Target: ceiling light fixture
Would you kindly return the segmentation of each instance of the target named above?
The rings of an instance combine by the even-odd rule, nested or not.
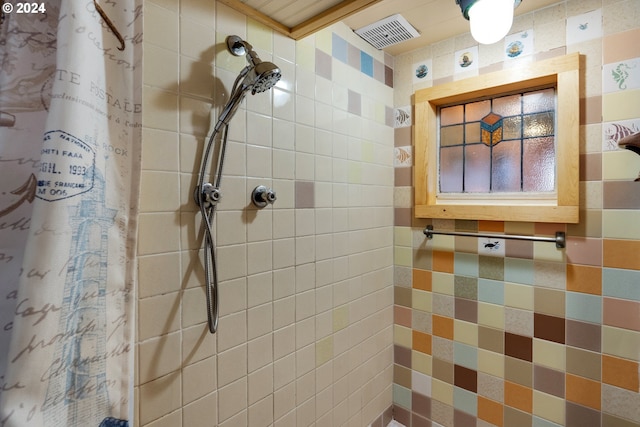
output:
[[[504,38],[508,33],[513,22],[514,9],[520,4],[522,0],[456,0],[456,4],[460,6],[463,16],[470,21],[470,30],[472,35],[475,40],[482,44],[492,44]]]

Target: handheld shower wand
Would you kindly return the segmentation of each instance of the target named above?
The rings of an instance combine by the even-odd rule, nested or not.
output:
[[[228,133],[229,123],[249,90],[254,95],[265,91],[273,87],[281,79],[281,71],[274,63],[262,61],[249,43],[236,36],[228,36],[226,42],[228,51],[236,56],[245,55],[248,65],[241,70],[232,87],[229,100],[218,117],[204,150],[197,185],[194,191],[194,199],[200,210],[204,226],[204,262],[208,325],[210,333],[215,333],[218,326],[218,283],[215,250],[215,243],[212,229],[216,206],[222,196],[220,186]],[[212,150],[217,134],[223,130],[214,176],[214,183],[204,182]]]

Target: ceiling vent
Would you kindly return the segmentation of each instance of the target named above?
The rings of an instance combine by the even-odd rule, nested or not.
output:
[[[392,45],[414,38],[419,37],[418,31],[400,14],[396,14],[356,30],[355,33],[379,50]]]

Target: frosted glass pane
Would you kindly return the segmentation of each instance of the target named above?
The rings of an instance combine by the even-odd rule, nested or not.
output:
[[[492,191],[499,192],[519,192],[521,189],[521,169],[520,165],[521,157],[521,144],[519,140],[517,141],[505,141],[495,146],[493,150]]]
[[[518,95],[507,96],[495,99],[494,99],[492,108],[493,112],[502,116],[508,116],[517,115],[521,114],[521,94],[516,94]]]
[[[486,100],[482,101],[474,102],[466,105],[465,118],[467,122],[480,120],[485,116],[491,112],[491,104],[490,100]]]
[[[454,124],[462,123],[464,119],[463,112],[463,105],[456,106],[448,107],[440,109],[440,125],[443,126]]]
[[[446,146],[457,145],[461,145],[464,141],[464,135],[463,131],[464,129],[463,125],[457,125],[453,126],[441,127],[440,145],[443,147]]]
[[[552,137],[525,140],[524,144],[523,167],[523,190],[529,192],[547,192],[555,190],[555,159],[554,138]]]
[[[523,114],[555,110],[555,90],[552,88],[539,91],[527,93],[523,95]]]
[[[524,138],[530,137],[549,136],[554,134],[554,113],[539,113],[537,114],[526,115],[523,117],[524,121]]]
[[[480,126],[480,122],[472,122],[474,123],[467,124],[465,128],[465,143],[471,143],[480,142],[481,140]]]
[[[447,192],[462,192],[463,161],[462,154],[462,147],[449,147],[440,149],[440,191],[444,193]]]
[[[516,139],[521,139],[521,116],[516,116],[514,117],[503,118],[503,140]]]
[[[490,192],[490,148],[483,144],[466,146],[465,157],[465,167],[464,192]]]

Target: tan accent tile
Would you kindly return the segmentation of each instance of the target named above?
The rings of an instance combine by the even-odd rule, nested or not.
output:
[[[434,378],[432,381],[432,399],[453,407],[453,385]]]
[[[614,34],[608,35],[602,39],[603,47],[603,63],[606,64],[618,62],[629,59],[640,57],[640,46],[637,42],[640,38],[640,29],[635,29],[630,31],[618,32]]]
[[[416,351],[412,351],[411,356],[411,362],[412,370],[422,373],[426,375],[432,375],[432,356]]]
[[[455,341],[467,344],[477,348],[479,339],[478,325],[476,324],[459,320],[454,320],[454,333]]]
[[[556,343],[544,340],[534,338],[533,343],[533,362],[538,365],[542,365],[557,370],[564,371],[566,364],[566,346]]]
[[[640,116],[640,105],[638,105],[637,101],[640,90],[632,90],[608,93],[602,96],[602,121],[607,122],[632,119]]]
[[[534,287],[526,285],[521,285],[513,283],[504,283],[504,301],[506,306],[527,310],[534,310]]]
[[[534,302],[535,312],[552,316],[563,318],[565,315],[565,292],[559,290],[536,287],[534,289]]]
[[[492,304],[484,303],[478,303],[478,324],[484,326],[490,327],[496,329],[500,329],[504,330],[504,306],[500,306]]]
[[[566,362],[567,372],[576,375],[598,381],[601,379],[601,373],[602,357],[600,353],[593,352],[568,346],[566,349]]]
[[[496,353],[489,351],[480,349],[478,352],[478,371],[486,373],[494,376],[500,378],[504,378],[505,372],[505,356],[502,354]]]
[[[628,359],[637,361],[640,360],[640,332],[606,326],[602,326],[602,353]]]
[[[551,395],[534,390],[533,395],[533,415],[546,419],[561,425],[564,424],[565,416],[565,400]]]
[[[507,356],[505,359],[505,379],[520,385],[531,388],[533,385],[533,363]]]
[[[603,211],[603,236],[608,238],[617,239],[640,240],[640,230],[636,230],[636,227],[628,227],[637,220],[637,213],[640,208],[640,195],[636,195],[637,201],[637,206],[626,206],[620,209],[607,209]],[[604,194],[610,194],[611,190],[608,183],[604,182]],[[630,204],[635,202],[631,200],[627,200]],[[630,181],[630,184],[635,184],[635,182]],[[608,202],[605,199],[605,204]]]

